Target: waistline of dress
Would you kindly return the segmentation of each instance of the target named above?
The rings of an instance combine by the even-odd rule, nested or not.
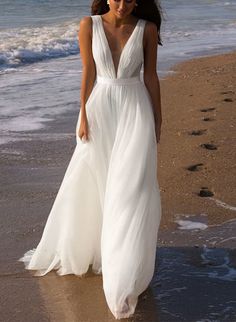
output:
[[[101,84],[118,85],[128,85],[140,83],[141,81],[140,77],[138,76],[126,78],[113,78],[105,77],[97,75],[97,83]]]

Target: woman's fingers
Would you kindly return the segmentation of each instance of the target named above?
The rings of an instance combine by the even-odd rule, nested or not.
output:
[[[79,137],[82,142],[88,141],[88,132],[86,131],[80,132],[79,130],[78,135]]]

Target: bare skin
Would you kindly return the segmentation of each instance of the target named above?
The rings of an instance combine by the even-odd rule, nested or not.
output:
[[[135,0],[110,0],[110,11],[101,16],[103,22],[104,30],[106,34],[112,55],[115,68],[117,70],[121,53],[136,24],[138,19],[131,14],[135,6]],[[89,130],[85,105],[88,98],[93,88],[96,77],[96,68],[92,53],[92,18],[89,16],[84,16],[80,22],[78,36],[80,52],[83,68],[82,73],[81,96],[81,121],[78,135],[81,140],[83,136],[87,141],[89,138]],[[157,53],[157,41],[158,35],[156,26],[154,23],[147,21],[144,32],[143,40],[144,54],[144,83],[151,97],[155,123],[156,140],[159,144],[160,138],[162,118],[161,111],[161,100],[159,79],[156,71]]]

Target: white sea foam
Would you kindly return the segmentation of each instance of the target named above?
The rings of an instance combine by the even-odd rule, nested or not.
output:
[[[236,268],[231,265],[231,261],[228,253],[224,254],[222,263],[215,265],[212,266],[212,270],[211,271],[207,271],[206,274],[211,278],[223,280],[228,281],[236,281]],[[203,253],[201,255],[203,262],[208,263],[210,259],[210,261],[214,260],[215,253],[215,249],[213,248],[214,249],[209,248],[204,245],[203,249]]]
[[[226,209],[233,210],[231,211],[236,211],[236,206],[233,206],[226,203],[218,199],[211,197],[209,199],[213,200],[217,205],[218,206],[222,207]]]
[[[207,225],[203,223],[194,221],[186,220],[182,220],[178,219],[180,220],[175,220],[175,222],[180,226],[177,228],[184,230],[191,230],[198,229],[203,230],[209,227],[207,226],[209,225]]]
[[[74,22],[75,23],[68,23],[56,24],[51,26],[35,27],[27,27],[8,29],[0,30],[0,37],[1,41],[0,46],[0,66],[9,69],[9,67],[13,68],[16,66],[27,63],[31,63],[45,59],[52,58],[61,57],[75,54],[79,52],[78,47],[78,43],[76,35],[78,28],[78,23]]]

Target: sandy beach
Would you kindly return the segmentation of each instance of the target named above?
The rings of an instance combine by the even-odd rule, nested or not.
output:
[[[158,146],[158,177],[161,193],[163,211],[158,243],[156,272],[150,288],[140,297],[135,316],[124,321],[164,322],[183,321],[236,321],[236,250],[235,227],[236,213],[235,186],[236,168],[235,164],[236,112],[236,51],[231,53],[193,59],[175,66],[173,74],[161,80],[163,125],[160,144]],[[37,246],[51,207],[76,144],[74,131],[78,116],[71,112],[60,116],[54,121],[48,124],[47,128],[32,132],[35,137],[32,141],[8,143],[1,146],[1,210],[2,218],[1,227],[0,265],[1,275],[1,321],[15,321],[34,322],[38,321],[77,322],[96,322],[115,321],[106,304],[102,289],[102,277],[90,273],[84,278],[68,275],[59,278],[54,271],[43,277],[33,277],[29,271],[25,271],[23,263],[16,261],[24,252]],[[200,229],[179,229],[187,220],[199,225]],[[66,138],[50,137],[50,133],[59,133],[63,130],[67,134]]]
[[[235,111],[236,103],[236,66],[235,61],[236,53],[193,59],[175,66],[176,74],[161,81],[163,112],[163,122],[161,143],[159,147],[159,177],[162,194],[164,213],[162,224],[163,228],[173,226],[173,215],[180,213],[206,213],[210,224],[217,224],[235,218],[235,184],[236,168],[235,163],[236,153],[235,149],[236,127]],[[214,194],[212,199],[202,197],[198,195],[202,187],[206,187]],[[196,164],[200,164],[195,171],[186,170],[187,168]],[[214,144],[213,149],[208,149],[201,144]],[[216,199],[221,201],[227,205],[218,205]],[[230,208],[234,206],[234,211]]]

